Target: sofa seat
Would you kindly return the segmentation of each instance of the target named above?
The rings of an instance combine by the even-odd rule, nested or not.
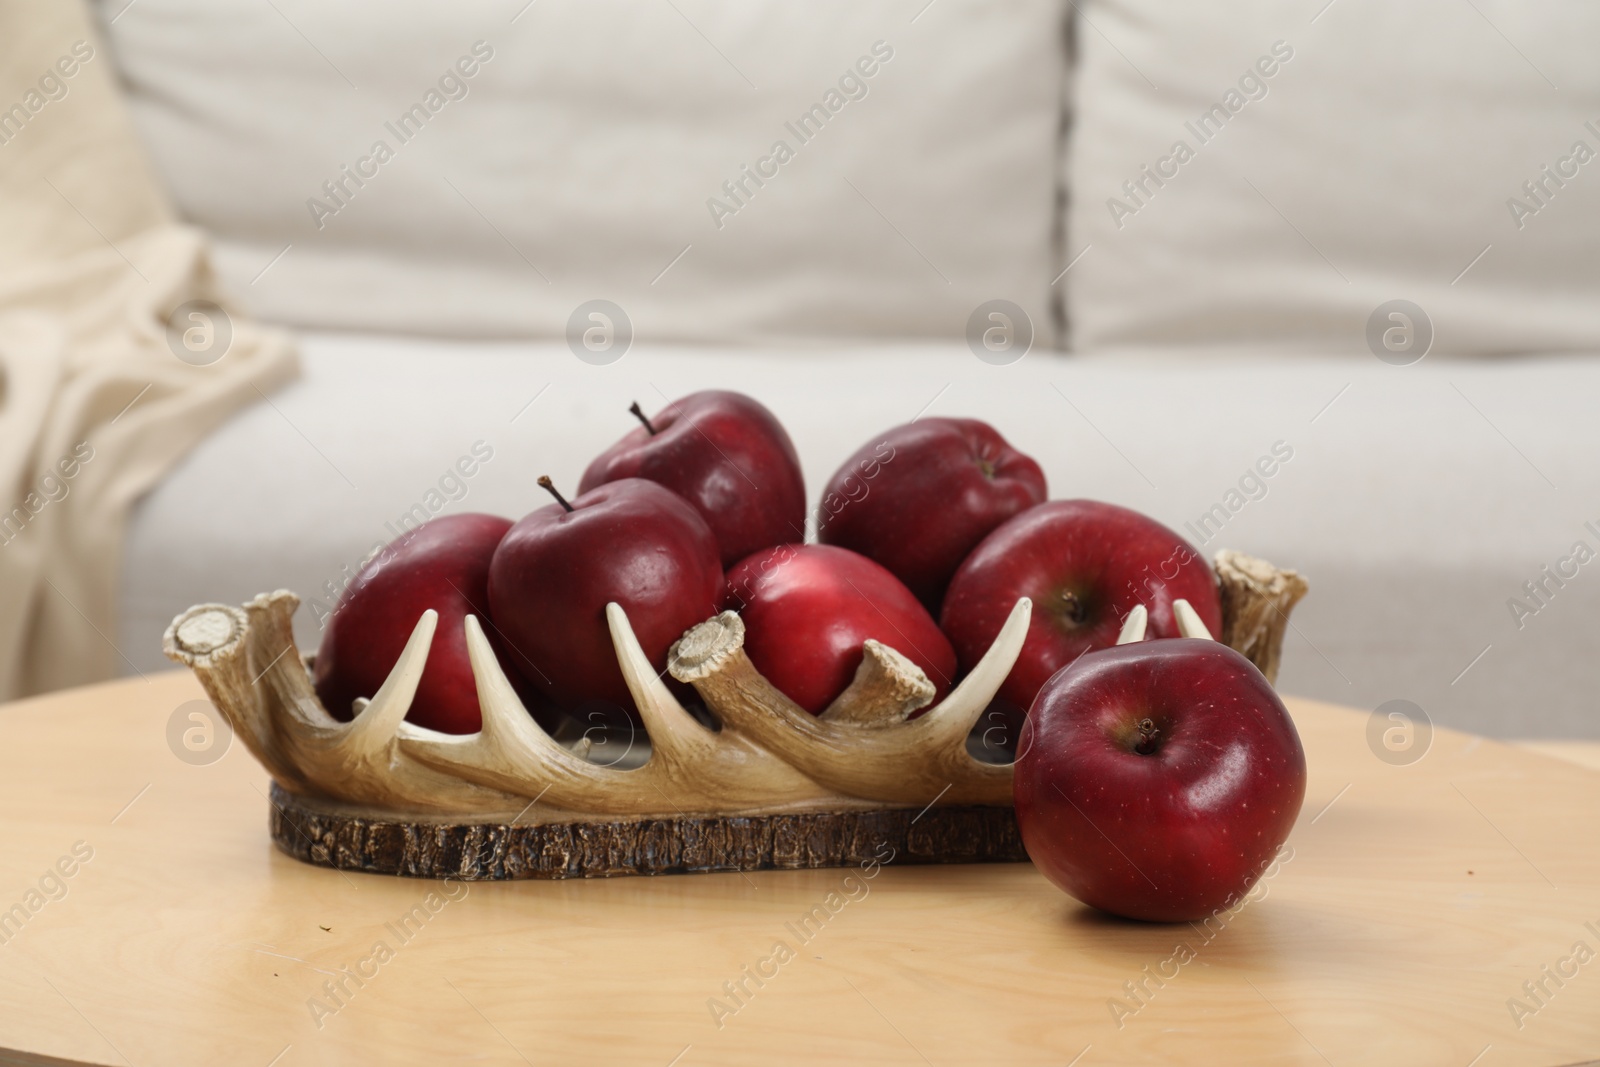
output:
[[[1560,357],[1389,367],[1368,355],[1238,351],[1125,352],[1068,356],[1036,351],[1009,367],[988,366],[962,346],[839,346],[785,351],[637,346],[615,365],[595,367],[576,360],[564,344],[468,342],[344,334],[304,335],[302,379],[232,419],[179,464],[138,506],[127,531],[117,644],[140,671],[165,668],[159,637],[172,616],[196,601],[238,602],[282,586],[303,595],[296,628],[303,648],[316,647],[320,620],[368,550],[417,517],[463,509],[517,516],[548,502],[534,480],[546,473],[571,492],[589,458],[635,424],[626,409],[635,398],[649,411],[695,389],[726,388],[752,393],[778,413],[798,445],[812,499],[835,466],[875,432],[926,414],[983,417],[1044,466],[1053,496],[1102,498],[1142,510],[1183,533],[1206,552],[1233,547],[1303,571],[1313,590],[1295,613],[1279,685],[1287,691],[1367,709],[1398,697],[1416,702],[1436,723],[1506,737],[1600,737],[1592,704],[1600,673],[1589,632],[1600,608],[1600,570],[1575,544],[1600,552],[1600,430],[1591,399],[1600,389],[1600,358]]]

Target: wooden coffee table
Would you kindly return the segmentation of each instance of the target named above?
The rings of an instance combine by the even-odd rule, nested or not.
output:
[[[275,851],[267,835],[267,777],[238,742],[214,761],[169,747],[169,719],[201,692],[189,674],[170,672],[0,707],[0,1063],[299,1065],[321,1063],[622,1063],[658,1066],[797,1062],[1098,1064],[1569,1064],[1600,1057],[1600,958],[1577,964],[1575,943],[1600,952],[1600,773],[1511,746],[1439,729],[1423,759],[1397,766],[1369,748],[1367,714],[1301,701],[1289,702],[1308,750],[1310,790],[1286,860],[1243,909],[1211,927],[1132,924],[1089,912],[1051,887],[1028,865],[882,869],[872,878],[842,870],[453,885],[308,867]]]

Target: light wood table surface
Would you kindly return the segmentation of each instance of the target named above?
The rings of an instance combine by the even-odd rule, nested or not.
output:
[[[238,742],[209,766],[182,763],[167,746],[168,718],[201,691],[189,675],[175,671],[0,707],[0,908],[44,902],[0,947],[1,1063],[304,1065],[340,1063],[616,1063],[653,1067],[800,1062],[1096,1065],[1124,1063],[1442,1065],[1570,1064],[1600,1057],[1600,960],[1588,961],[1558,987],[1541,970],[1560,966],[1580,941],[1600,951],[1600,773],[1514,747],[1440,729],[1420,762],[1390,766],[1368,749],[1365,714],[1302,701],[1290,702],[1308,752],[1310,788],[1287,863],[1219,930],[1127,923],[1089,912],[1051,887],[1028,865],[883,869],[871,880],[840,870],[458,885],[426,907],[442,884],[313,868],[278,854],[267,838],[267,777]],[[347,966],[369,973],[340,1009],[316,1019],[308,1003]],[[1194,954],[1133,1010],[1124,985],[1166,969],[1179,943]],[[772,974],[740,1005],[724,991],[749,966]],[[1517,1021],[1506,1003],[1542,979],[1551,994]],[[842,904],[802,940],[793,925],[833,893]],[[396,937],[398,921],[420,903],[425,917]],[[782,940],[794,958],[765,964]],[[738,1009],[713,1019],[712,998]],[[64,856],[71,878],[47,877]]]
[[[1525,740],[1514,742],[1521,747],[1595,770],[1600,770],[1600,742],[1579,741]]]

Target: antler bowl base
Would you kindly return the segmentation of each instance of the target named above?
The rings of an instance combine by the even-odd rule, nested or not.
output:
[[[417,819],[359,811],[334,802],[299,796],[272,784],[270,834],[280,850],[301,861],[332,868],[424,878],[453,878],[470,881],[588,878],[640,875],[852,867],[870,861],[900,865],[921,864],[1019,862],[1027,859],[1010,806],[940,806],[734,816],[697,815],[533,823]]]

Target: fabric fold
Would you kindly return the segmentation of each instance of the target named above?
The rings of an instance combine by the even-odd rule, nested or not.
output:
[[[174,220],[143,156],[106,53],[80,0],[13,0],[0,8],[0,700],[100,680],[133,668],[114,643],[123,528],[131,506],[194,445],[229,415],[290,379],[297,369],[289,336],[252,323],[217,290],[203,233]]]

